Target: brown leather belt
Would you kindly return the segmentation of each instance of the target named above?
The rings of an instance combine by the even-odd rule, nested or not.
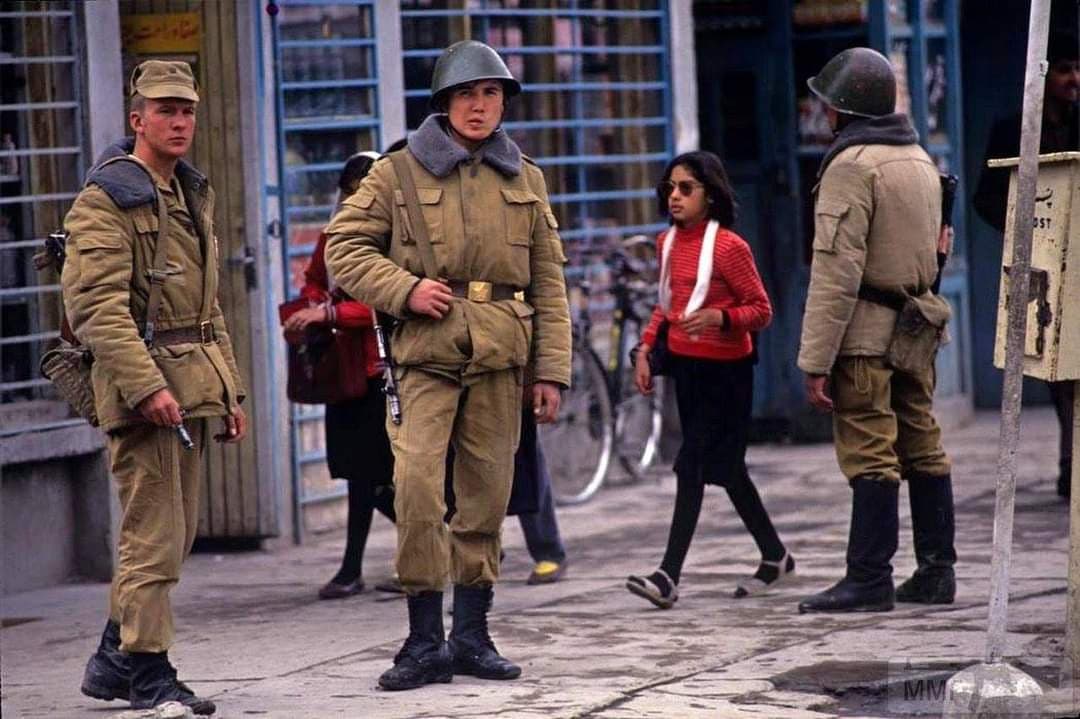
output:
[[[181,344],[185,343],[214,344],[217,340],[212,321],[204,321],[198,325],[164,330],[157,330],[154,334],[151,346],[161,346]]]
[[[524,302],[524,291],[510,285],[487,282],[475,281],[449,280],[447,282],[454,296],[467,299],[476,302],[484,302],[515,299]]]

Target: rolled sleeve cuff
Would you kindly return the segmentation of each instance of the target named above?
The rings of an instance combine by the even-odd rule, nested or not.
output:
[[[824,376],[830,374],[835,360],[826,363],[799,358],[797,365],[801,371],[808,375],[815,375]]]
[[[162,376],[159,381],[153,384],[138,388],[135,392],[126,393],[125,400],[131,410],[137,410],[139,404],[146,399],[155,393],[163,389],[168,389],[168,385]]]
[[[410,279],[402,282],[402,288],[396,292],[389,310],[392,315],[401,319],[411,316],[412,314],[408,307],[409,298],[414,289],[417,287],[423,278],[410,275]]]

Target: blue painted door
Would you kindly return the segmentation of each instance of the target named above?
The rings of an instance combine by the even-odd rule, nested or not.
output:
[[[758,430],[772,434],[791,431],[796,415],[807,415],[799,375],[795,365],[801,316],[808,278],[808,269],[800,243],[798,199],[794,163],[794,113],[788,93],[791,69],[787,2],[772,0],[765,10],[734,23],[729,15],[705,3],[698,3],[695,15],[701,147],[720,156],[731,179],[740,206],[735,231],[750,244],[774,309],[774,323],[757,337],[759,362],[755,376],[754,418]]]

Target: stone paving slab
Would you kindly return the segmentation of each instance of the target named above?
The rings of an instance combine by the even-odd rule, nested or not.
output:
[[[756,567],[756,552],[722,491],[710,490],[685,570],[679,602],[671,612],[658,610],[623,590],[626,574],[651,571],[663,553],[674,491],[672,477],[606,489],[588,504],[559,511],[571,562],[564,582],[531,588],[523,583],[531,567],[514,518],[506,522],[504,580],[497,591],[491,627],[498,646],[526,670],[520,682],[486,682],[467,677],[414,692],[388,693],[376,689],[376,678],[389,664],[405,633],[405,603],[371,591],[340,602],[319,602],[314,592],[334,571],[343,545],[340,533],[301,547],[269,552],[193,556],[174,595],[179,642],[170,654],[189,683],[219,703],[218,717],[279,717],[291,719],[334,717],[522,717],[747,717],[898,716],[885,701],[888,659],[910,657],[949,666],[980,659],[985,641],[997,426],[994,415],[981,415],[975,425],[945,436],[955,468],[960,588],[956,604],[948,607],[900,607],[892,613],[872,615],[797,615],[798,599],[829,585],[842,574],[850,497],[829,445],[754,446],[748,461],[780,532],[799,562],[798,576],[771,595],[736,601],[729,596],[737,581]],[[78,584],[2,597],[3,618],[30,620],[3,628],[0,639],[3,717],[112,717],[126,706],[93,702],[77,692],[82,668],[100,633],[108,587],[100,584]],[[1018,462],[1020,470],[1008,653],[1045,679],[1061,664],[1068,518],[1065,505],[1054,496],[1055,438],[1051,411],[1026,414]],[[369,585],[386,576],[394,547],[393,527],[378,518],[365,560]],[[901,579],[914,568],[904,490],[896,576]],[[1058,711],[1073,711],[1066,696]]]

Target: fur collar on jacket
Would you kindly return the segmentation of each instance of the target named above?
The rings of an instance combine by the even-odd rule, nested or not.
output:
[[[471,154],[448,134],[446,114],[432,114],[427,117],[418,129],[408,136],[408,148],[420,164],[432,174],[439,178],[447,177],[461,162],[470,159]],[[477,159],[488,164],[506,177],[513,177],[520,174],[522,165],[522,152],[501,127],[496,129],[474,155]]]
[[[821,178],[830,162],[842,151],[852,146],[877,144],[890,145],[905,145],[916,144],[919,138],[907,115],[896,113],[879,117],[863,118],[852,121],[837,134],[832,144],[828,149],[818,172],[818,178]]]
[[[114,158],[130,155],[134,148],[134,138],[125,138],[110,145],[97,159],[94,166],[87,175],[86,182],[99,185],[121,209],[128,209],[152,202],[155,198],[155,188],[147,173],[133,162],[113,162],[101,168],[102,163]],[[184,160],[180,160],[175,169],[175,173],[184,191],[197,191],[204,182],[206,177]]]

